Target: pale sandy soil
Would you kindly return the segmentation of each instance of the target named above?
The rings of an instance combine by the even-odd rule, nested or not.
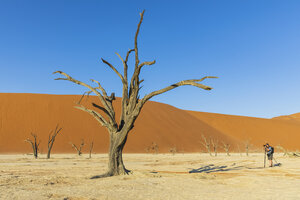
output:
[[[51,160],[44,159],[45,155],[36,160],[30,155],[0,155],[0,199],[8,200],[13,199],[62,199],[74,200],[85,199],[132,199],[136,200],[143,199],[162,199],[166,200],[187,199],[236,199],[240,200],[249,199],[300,199],[300,158],[291,158],[275,155],[276,160],[282,163],[282,167],[263,168],[263,154],[252,154],[248,157],[233,153],[229,158],[222,153],[215,158],[205,154],[160,154],[156,155],[150,154],[124,154],[124,161],[128,169],[132,169],[134,174],[130,175],[90,180],[91,176],[103,173],[107,166],[107,156],[103,154],[93,155],[92,159],[88,159],[86,154],[81,157],[69,154],[54,154]],[[189,173],[190,170],[197,173]]]

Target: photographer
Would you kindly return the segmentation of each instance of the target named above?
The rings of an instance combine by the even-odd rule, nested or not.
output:
[[[265,152],[266,152],[268,157],[269,163],[270,164],[269,167],[273,167],[273,161],[272,163],[273,158],[274,148],[267,143],[263,146],[265,147]]]

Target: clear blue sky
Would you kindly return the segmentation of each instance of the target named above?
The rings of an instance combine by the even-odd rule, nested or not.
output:
[[[57,70],[65,71],[77,79],[88,82],[90,78],[98,79],[109,92],[116,92],[117,96],[121,96],[121,83],[116,75],[100,61],[101,56],[122,69],[121,63],[114,52],[119,52],[123,57],[129,48],[133,48],[134,36],[139,18],[139,12],[146,9],[139,39],[140,60],[156,60],[158,64],[144,69],[142,76],[145,80],[142,95],[184,79],[197,78],[207,75],[219,76],[221,78],[205,81],[206,84],[215,88],[211,92],[188,86],[176,89],[152,99],[184,109],[229,114],[262,117],[269,117],[300,112],[300,1],[254,0],[240,0],[164,1],[132,1],[50,0],[46,1],[0,0],[0,92],[15,93],[82,94],[85,90],[80,86],[64,81],[53,81],[56,76],[51,73]]]

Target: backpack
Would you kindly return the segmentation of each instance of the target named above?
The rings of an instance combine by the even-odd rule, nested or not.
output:
[[[271,148],[271,154],[275,153],[274,152],[274,147],[270,146]]]

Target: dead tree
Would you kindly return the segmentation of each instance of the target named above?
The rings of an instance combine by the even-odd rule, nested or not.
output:
[[[228,157],[229,156],[230,156],[229,152],[230,146],[230,144],[226,143],[223,142],[223,147]]]
[[[132,129],[137,118],[146,102],[156,96],[174,89],[181,86],[189,85],[204,89],[205,90],[211,90],[211,87],[198,83],[210,78],[216,78],[218,77],[208,76],[198,79],[192,79],[180,81],[164,88],[157,90],[145,95],[142,99],[140,96],[141,84],[144,80],[139,78],[143,67],[154,65],[156,60],[151,61],[141,62],[139,58],[138,43],[138,36],[145,12],[140,13],[140,18],[134,38],[134,49],[129,49],[124,59],[117,53],[116,53],[122,62],[124,70],[122,75],[115,66],[106,60],[102,58],[102,62],[114,71],[120,79],[122,83],[122,91],[121,110],[119,122],[115,116],[115,110],[113,107],[113,102],[115,99],[115,94],[113,93],[109,96],[106,91],[98,81],[92,79],[91,81],[97,85],[95,86],[90,85],[75,79],[69,75],[61,71],[54,72],[55,74],[59,74],[63,76],[62,78],[58,78],[55,80],[66,80],[85,87],[89,89],[83,96],[87,94],[94,93],[98,98],[102,105],[91,103],[96,109],[92,109],[83,105],[79,101],[76,108],[85,111],[91,115],[103,126],[107,128],[110,140],[109,151],[108,171],[103,175],[92,177],[97,178],[117,175],[122,174],[128,174],[130,171],[125,168],[122,157],[122,152],[127,140],[128,134]],[[129,55],[134,52],[135,58],[135,62],[132,76],[128,78],[128,63]]]
[[[152,142],[152,144],[146,148],[147,153],[152,152],[156,154],[157,154],[159,150],[159,146],[156,144],[158,143]]]
[[[29,138],[25,140],[27,142],[31,144],[33,150],[33,154],[36,159],[38,158],[38,152],[40,143],[40,139],[38,143],[37,141],[37,135],[32,133],[31,134],[33,138],[33,140],[30,140]]]
[[[246,156],[250,156],[249,155],[250,144],[248,140],[245,142],[245,146]]]
[[[206,138],[202,133],[201,137],[202,136],[203,141],[200,141],[202,145],[206,148],[207,152],[207,154],[208,152],[210,156],[212,156],[211,151],[211,141],[206,139]]]
[[[56,137],[62,129],[63,128],[58,128],[58,124],[55,129],[56,130],[52,130],[49,135],[48,140],[48,144],[47,159],[50,159],[50,156],[53,145]]]
[[[211,139],[211,143],[215,156],[217,156],[218,142],[217,138],[216,140]]]
[[[177,148],[175,147],[173,147],[169,149],[169,152],[173,154],[171,155],[175,155],[176,152],[177,154]]]
[[[82,154],[82,148],[85,144],[83,139],[82,138],[80,146],[78,148],[75,144],[71,143],[72,147],[76,150],[79,156],[83,155]]]
[[[240,155],[241,157],[242,155],[242,151],[241,153],[240,147],[241,146],[237,145],[238,151]]]
[[[91,158],[92,151],[93,149],[94,144],[93,140],[90,144],[89,154],[89,158]]]

